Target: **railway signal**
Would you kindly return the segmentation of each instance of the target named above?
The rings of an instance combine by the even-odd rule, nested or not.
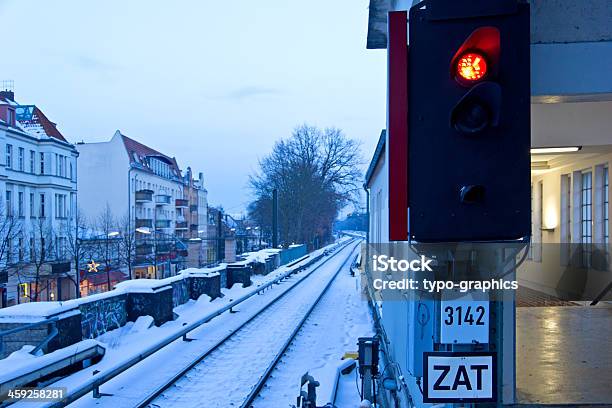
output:
[[[409,14],[407,149],[408,232],[412,240],[423,242],[513,240],[530,236],[530,63],[529,6],[526,2],[514,0],[481,1],[455,0],[424,1],[412,7]],[[398,137],[391,129],[390,137]]]

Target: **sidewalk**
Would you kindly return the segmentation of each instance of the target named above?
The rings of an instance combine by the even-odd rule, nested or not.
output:
[[[517,369],[516,377],[517,389],[517,402],[521,404],[607,404],[612,405],[612,307],[608,303],[597,307],[585,306],[565,306],[517,307],[516,343]]]

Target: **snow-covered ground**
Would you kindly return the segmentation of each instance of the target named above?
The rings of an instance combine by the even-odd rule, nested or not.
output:
[[[225,313],[196,329],[188,335],[197,341],[187,342],[177,340],[117,377],[101,386],[101,392],[115,395],[94,400],[89,393],[70,406],[84,407],[95,406],[132,407],[161,385],[230,332],[234,330],[264,307],[268,303],[306,275],[311,269],[327,259],[325,258],[306,270],[292,275],[280,284],[275,285],[261,294],[253,296],[234,308],[237,313]],[[203,296],[197,301],[192,300],[185,304],[175,308],[178,318],[159,327],[152,326],[152,318],[146,316],[97,338],[106,348],[106,354],[103,360],[97,364],[56,382],[52,386],[67,387],[69,392],[97,376],[96,371],[103,373],[138,355],[148,347],[177,332],[187,325],[247,294],[304,263],[307,259],[291,267],[282,267],[267,276],[253,276],[253,286],[246,288],[236,284],[231,290],[223,289],[224,297],[211,301],[207,296]],[[46,406],[49,404],[37,404],[28,402],[27,407]],[[337,256],[328,262],[332,263],[336,261]],[[17,407],[24,403],[17,403]]]
[[[354,250],[355,245],[351,245],[310,276],[289,294],[279,300],[246,325],[234,336],[189,372],[171,388],[167,390],[150,405],[157,407],[192,407],[223,408],[241,406],[251,391],[300,322],[330,280]],[[268,407],[279,407],[288,406],[284,401],[275,401]],[[343,269],[348,274],[350,263],[347,263]],[[294,388],[288,383],[287,388]]]
[[[361,294],[360,276],[350,276],[349,264],[337,277],[332,285],[313,311],[273,373],[266,383],[265,387],[253,404],[254,408],[287,407],[294,403],[299,393],[299,380],[306,371],[322,384],[317,389],[317,407],[333,402],[334,396],[333,388],[336,377],[337,368],[343,364],[342,356],[347,352],[357,352],[357,338],[373,336],[373,324],[366,301]],[[336,395],[335,405],[339,408],[359,407],[359,394],[356,387],[355,375],[358,375],[356,367],[350,374],[341,377]]]

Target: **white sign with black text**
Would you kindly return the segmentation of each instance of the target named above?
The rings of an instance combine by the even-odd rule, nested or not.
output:
[[[486,300],[475,300],[468,294],[461,297],[444,300],[441,301],[440,318],[441,323],[440,336],[440,343],[445,344],[470,344],[477,343],[486,344],[489,340],[489,302]]]
[[[425,352],[423,361],[424,367],[424,402],[428,403],[437,402],[496,402],[497,392],[496,354],[492,352]]]

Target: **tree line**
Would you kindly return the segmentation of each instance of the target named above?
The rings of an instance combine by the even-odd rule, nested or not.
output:
[[[132,270],[137,254],[137,233],[128,215],[115,219],[108,204],[97,217],[87,220],[78,209],[73,216],[53,222],[51,217],[34,217],[28,220],[14,215],[0,207],[0,273],[5,274],[7,281],[15,281],[19,284],[31,284],[28,292],[24,295],[31,301],[38,301],[45,288],[42,283],[49,278],[67,278],[71,280],[78,296],[80,291],[78,274],[80,270],[87,270],[87,263],[93,261],[100,265],[100,270],[105,272],[107,287],[111,288],[111,270],[126,270],[128,278],[133,277]],[[70,270],[52,274],[52,265],[63,264],[70,264]]]
[[[249,216],[265,229],[267,234],[272,233],[272,192],[275,188],[278,192],[278,214],[280,242],[285,244],[298,243],[306,243],[311,248],[320,246],[331,238],[333,223],[342,209],[349,204],[357,204],[363,180],[360,168],[363,163],[358,142],[347,137],[340,129],[334,128],[321,129],[305,124],[295,128],[290,136],[276,142],[271,153],[259,161],[259,170],[250,176],[249,183],[255,198],[249,206]]]

